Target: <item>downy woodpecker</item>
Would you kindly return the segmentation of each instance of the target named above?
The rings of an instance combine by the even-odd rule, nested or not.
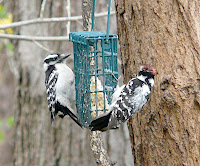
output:
[[[148,100],[150,96],[154,83],[154,77],[157,73],[155,67],[148,65],[143,65],[145,66],[141,66],[140,71],[137,77],[132,79],[125,85],[124,85],[117,90],[114,94],[112,102],[113,102],[109,108],[109,111],[93,120],[92,121],[89,127],[90,127],[92,131],[98,130],[103,131],[105,131],[109,129],[114,129],[119,128],[119,125],[124,122],[131,118],[133,115],[141,110],[143,106]]]
[[[46,89],[48,105],[51,115],[51,121],[54,122],[56,114],[60,114],[58,116],[62,118],[66,115],[69,115],[81,128],[82,126],[78,121],[78,119],[74,111],[71,107],[72,104],[75,100],[75,82],[74,74],[70,68],[66,65],[66,59],[71,55],[59,54],[49,54],[44,60],[43,67],[44,65],[45,75],[46,75],[45,80]]]

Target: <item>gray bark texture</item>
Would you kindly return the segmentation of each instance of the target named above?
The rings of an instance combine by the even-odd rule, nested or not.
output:
[[[200,88],[200,84],[199,80],[200,76],[200,45],[200,28],[199,24],[200,20],[200,1],[196,0],[173,0],[165,1],[151,0],[147,1],[139,0],[116,0],[117,21],[122,61],[122,68],[126,82],[134,75],[138,73],[139,67],[143,64],[152,64],[157,68],[158,74],[155,79],[155,85],[149,102],[144,107],[141,112],[135,115],[128,123],[135,165],[156,166],[186,165],[191,166],[195,166],[200,165],[200,155],[199,151],[200,143],[200,96],[199,92]]]
[[[83,23],[83,27],[84,31],[89,31],[91,30],[92,18],[92,17],[93,1],[91,0],[82,0],[82,11]]]
[[[105,147],[103,143],[102,134],[100,131],[92,131],[94,132],[90,132],[90,146],[94,156],[97,166],[111,166],[111,162],[108,156],[107,149],[106,151]]]
[[[92,151],[97,165],[100,166],[110,166],[111,164],[111,162],[108,156],[107,150],[105,148],[105,146],[104,146],[101,132],[97,131],[92,132],[91,130],[90,135],[90,146]],[[83,0],[82,3],[82,11],[83,23],[83,27],[84,31],[91,31],[92,17],[93,2],[90,0]]]
[[[68,117],[61,119],[57,118],[54,126],[51,125],[49,111],[47,107],[46,95],[44,81],[43,60],[48,53],[32,42],[22,41],[15,42],[15,56],[17,60],[18,72],[16,96],[16,106],[15,121],[16,119],[15,132],[14,161],[14,166],[80,166],[95,166],[95,160],[90,148],[89,131],[86,129],[81,129]],[[103,133],[103,140],[110,157],[112,161],[117,161],[117,165],[131,165],[132,161],[128,132],[125,126],[118,131]],[[62,35],[66,34],[66,28],[64,23],[54,23],[50,24],[39,24],[21,27],[14,32],[24,35],[36,35],[40,36],[57,35]],[[30,1],[24,0],[16,0],[14,5],[15,15],[15,21],[33,19],[39,16],[41,1],[35,0]],[[66,1],[62,0],[55,1],[51,0],[46,3],[44,17],[67,16],[66,7]],[[41,44],[59,53],[72,53],[72,43],[65,41],[67,42],[41,42]],[[81,15],[81,4],[79,0],[75,1],[72,1],[71,11],[72,15]],[[84,30],[76,22],[71,25],[71,31]],[[73,67],[73,55],[72,59],[68,61],[68,66]]]

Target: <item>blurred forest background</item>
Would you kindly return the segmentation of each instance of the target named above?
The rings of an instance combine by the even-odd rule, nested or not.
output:
[[[59,53],[73,53],[72,43],[67,41],[40,41],[34,40],[34,36],[41,36],[45,37],[52,36],[67,36],[69,32],[83,31],[83,24],[81,19],[76,21],[68,22],[44,23],[32,24],[25,26],[21,26],[4,30],[0,30],[0,34],[29,36],[29,40],[20,40],[0,38],[0,130],[0,165],[4,166],[17,165],[50,165],[75,165],[82,165],[84,166],[95,165],[95,161],[91,152],[89,142],[89,132],[87,129],[81,130],[68,118],[64,118],[63,120],[57,119],[56,127],[52,128],[50,124],[49,112],[47,106],[44,82],[44,75],[42,63],[49,50]],[[42,0],[35,0],[31,1],[23,0],[0,0],[0,25],[15,22],[33,19],[40,17],[48,18],[55,17],[82,16],[82,2],[79,0],[47,0],[45,5],[44,12],[41,13]],[[133,165],[131,149],[127,126],[123,126],[117,131],[111,131],[103,133],[104,143],[110,156],[112,161],[116,161],[118,165]],[[95,18],[95,29],[98,30],[106,31],[106,26],[107,16]],[[96,1],[96,13],[107,12],[107,7],[108,1]],[[117,33],[117,28],[115,15],[111,15],[111,22],[110,33]],[[68,61],[68,65],[73,68],[73,55]],[[111,11],[115,11],[114,2],[113,0]]]

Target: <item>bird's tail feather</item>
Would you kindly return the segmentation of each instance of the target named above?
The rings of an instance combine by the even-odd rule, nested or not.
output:
[[[70,108],[62,106],[58,101],[56,105],[58,111],[59,110],[64,114],[60,114],[59,117],[62,118],[66,115],[69,115],[82,129],[82,126],[80,122],[79,123],[77,116],[72,112],[74,112],[72,108],[68,107]]]
[[[92,120],[91,124],[88,126],[90,127],[92,131],[94,131],[98,130],[103,131],[107,130],[108,125],[111,114],[111,112],[106,112],[108,113],[103,114],[100,116]]]
[[[80,122],[78,120],[77,116],[74,114],[67,108],[69,111],[66,111],[66,114],[70,116],[82,129],[82,126]]]

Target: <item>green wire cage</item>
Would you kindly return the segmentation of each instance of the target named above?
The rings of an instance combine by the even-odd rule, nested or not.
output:
[[[69,40],[73,42],[74,58],[75,83],[76,97],[76,104],[77,112],[79,117],[79,121],[83,126],[88,127],[92,119],[107,111],[112,99],[112,95],[117,84],[118,74],[118,66],[117,62],[118,54],[118,36],[115,34],[109,34],[110,10],[110,0],[109,1],[108,12],[107,29],[107,33],[100,31],[93,31],[94,23],[95,0],[93,3],[92,27],[92,31],[76,32],[71,32],[69,35]]]

